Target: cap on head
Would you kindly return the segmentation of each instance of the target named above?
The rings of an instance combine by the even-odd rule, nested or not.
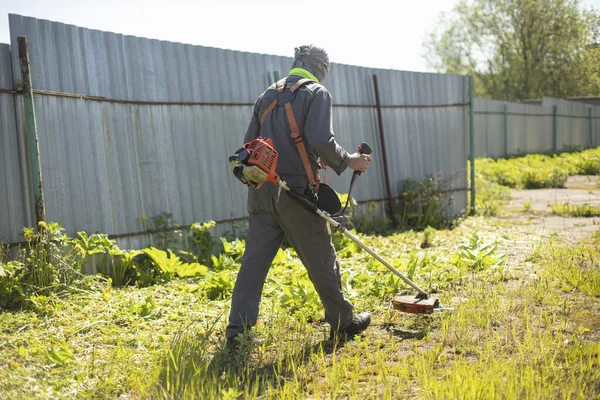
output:
[[[307,70],[315,76],[320,81],[322,81],[329,70],[329,58],[327,52],[322,48],[311,45],[305,45],[295,48],[295,57],[292,68],[302,68]]]

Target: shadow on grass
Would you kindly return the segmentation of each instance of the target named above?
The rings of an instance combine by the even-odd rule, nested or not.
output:
[[[396,324],[391,323],[383,325],[384,329],[393,336],[402,340],[409,340],[413,339],[420,340],[424,339],[431,331],[437,327],[438,323],[433,319],[426,315],[418,315],[413,318],[408,325],[403,327],[397,327]]]
[[[393,328],[388,328],[387,330],[395,337],[399,338],[402,340],[408,340],[413,339],[422,340],[427,334],[427,332],[423,331],[411,331]]]
[[[307,363],[314,354],[330,355],[344,346],[350,339],[336,341],[330,340],[323,340],[317,343],[308,343],[296,350],[285,354],[281,357],[265,364],[256,364],[252,357],[252,346],[245,342],[234,351],[225,347],[210,351],[206,350],[213,347],[205,336],[191,333],[178,333],[174,339],[170,349],[162,361],[155,397],[174,399],[198,398],[207,399],[220,399],[225,392],[228,396],[259,397],[271,388],[282,387],[288,379],[292,379],[298,366]]]
[[[247,348],[240,349],[233,352],[226,348],[221,349],[213,358],[210,364],[209,371],[214,374],[221,376],[226,375],[231,372],[238,373],[243,369],[247,369],[249,381],[262,382],[264,387],[273,386],[277,386],[283,383],[289,374],[293,375],[295,369],[300,365],[307,363],[314,354],[330,355],[345,346],[345,344],[353,340],[353,338],[341,338],[338,340],[323,340],[317,343],[308,344],[269,363],[257,366],[252,366],[250,357],[251,353]]]

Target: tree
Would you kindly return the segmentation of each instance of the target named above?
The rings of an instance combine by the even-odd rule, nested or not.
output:
[[[543,96],[559,97],[593,95],[600,96],[600,14],[592,8],[588,9],[581,6],[579,0],[461,0],[449,16],[442,14],[437,29],[430,33],[424,44],[428,64],[440,72],[474,75],[476,81],[477,95],[496,99],[509,100],[539,98]]]

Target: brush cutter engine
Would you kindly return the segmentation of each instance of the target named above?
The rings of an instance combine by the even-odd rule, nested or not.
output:
[[[230,166],[234,176],[243,183],[254,188],[259,188],[266,182],[277,184],[280,180],[279,176],[275,173],[278,157],[278,153],[274,148],[272,140],[260,137],[247,143],[233,155],[229,157]]]

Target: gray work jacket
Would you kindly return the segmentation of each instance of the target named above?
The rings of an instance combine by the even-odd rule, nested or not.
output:
[[[292,101],[292,107],[300,132],[304,138],[314,177],[318,170],[318,158],[339,175],[348,167],[349,161],[348,153],[335,141],[332,124],[332,97],[325,87],[320,84],[312,82],[305,85],[292,94],[289,90],[279,94],[275,83],[270,87],[257,99],[249,126],[244,139],[244,144],[260,136],[272,139],[275,148],[279,155],[276,172],[282,179],[297,182],[304,176],[308,184],[306,173],[296,145],[290,135],[291,129],[285,111],[285,103]],[[278,95],[279,99],[278,106],[268,114],[261,127],[260,120],[263,113]],[[286,89],[304,77],[292,75],[286,79]]]

